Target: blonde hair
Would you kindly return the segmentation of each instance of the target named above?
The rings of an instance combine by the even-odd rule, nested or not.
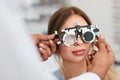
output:
[[[108,70],[107,74],[106,74],[104,79],[102,80],[120,80],[120,74],[117,70],[112,67]]]

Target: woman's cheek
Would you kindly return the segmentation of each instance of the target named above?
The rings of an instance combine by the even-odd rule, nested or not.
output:
[[[60,46],[59,47],[59,52],[62,53],[66,53],[66,54],[70,52],[71,48],[70,50],[70,47],[69,47],[62,45]]]

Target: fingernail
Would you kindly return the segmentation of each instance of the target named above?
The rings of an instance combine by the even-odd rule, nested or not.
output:
[[[103,35],[100,35],[100,37],[101,39],[105,39]]]
[[[45,46],[41,43],[38,45],[41,47]]]
[[[102,39],[104,39],[104,36],[101,36]]]
[[[51,40],[48,41],[51,43],[53,43],[53,41]]]
[[[38,49],[42,50],[44,49],[40,48]]]

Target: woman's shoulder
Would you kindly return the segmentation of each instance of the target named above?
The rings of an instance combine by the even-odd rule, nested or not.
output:
[[[60,71],[59,69],[58,69],[54,71],[53,74],[54,76],[55,74],[55,77],[59,80],[64,80],[63,76]]]

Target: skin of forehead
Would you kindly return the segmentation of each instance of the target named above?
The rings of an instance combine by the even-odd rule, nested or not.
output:
[[[70,28],[75,27],[76,23],[81,26],[87,25],[87,23],[83,17],[75,14],[74,14],[70,16],[62,26],[60,29],[61,30],[66,28]]]

